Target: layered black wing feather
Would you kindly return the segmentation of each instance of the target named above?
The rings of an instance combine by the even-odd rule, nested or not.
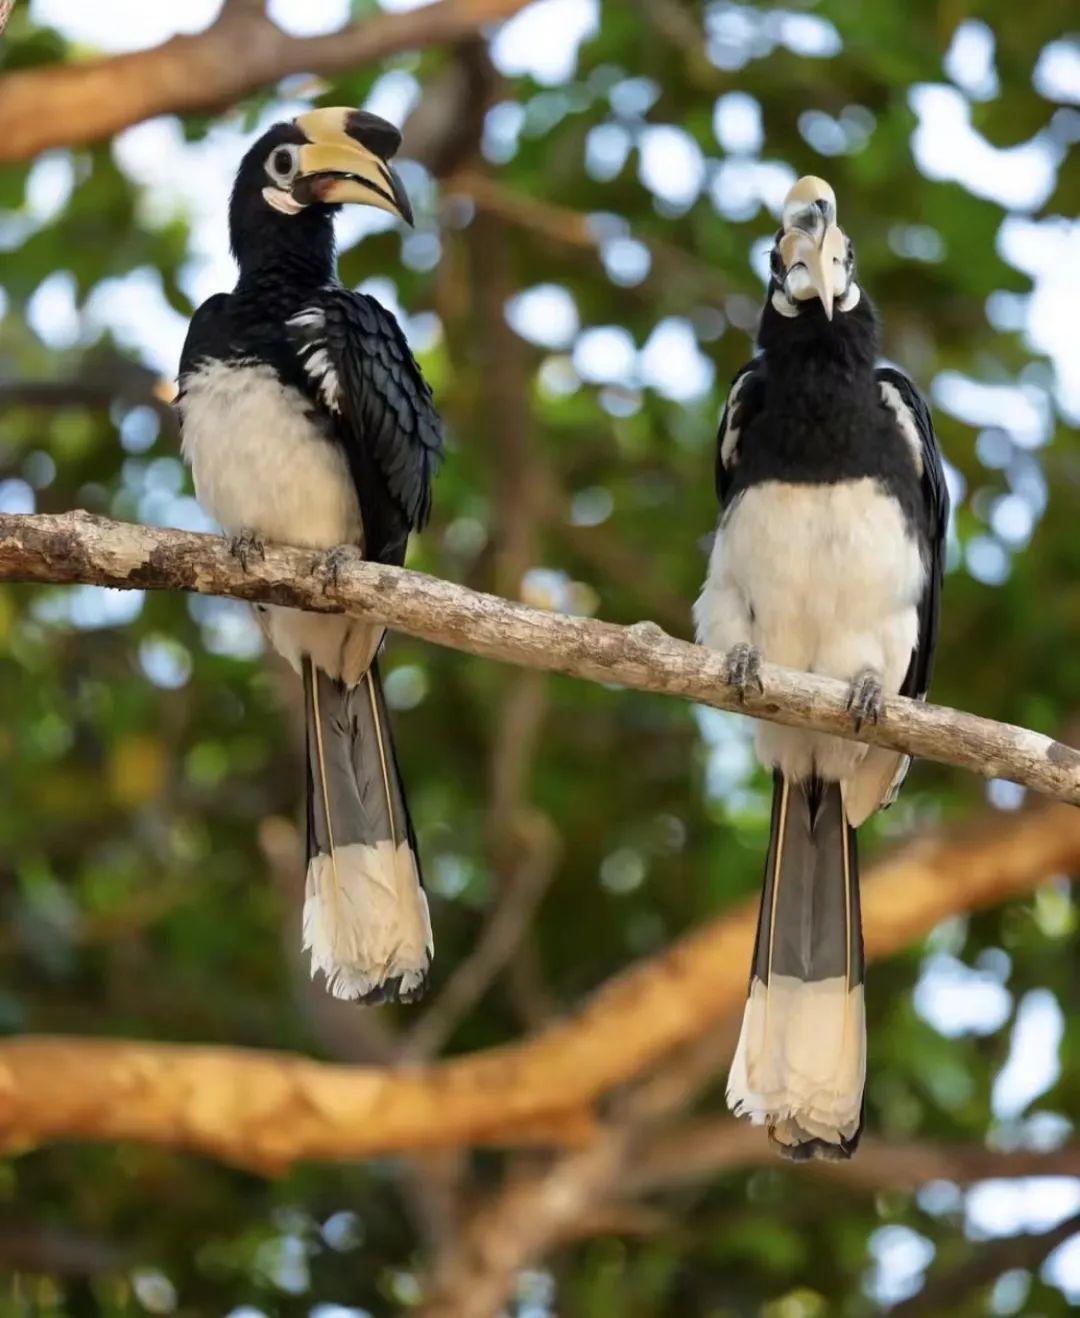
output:
[[[715,469],[716,493],[722,509],[726,507],[734,478],[742,437],[754,418],[764,408],[766,360],[762,354],[743,366],[733,379],[719,424]]]
[[[337,420],[357,487],[365,533],[365,554],[370,559],[401,564],[409,532],[425,525],[430,509],[432,480],[443,451],[442,427],[429,388],[394,317],[373,298],[341,288],[326,290],[319,298],[324,315],[323,342],[337,380]]]
[[[228,358],[230,347],[228,319],[229,294],[215,294],[201,304],[192,317],[181,353],[178,375],[178,392],[176,402],[182,397],[186,378],[201,361]]]
[[[919,438],[922,458],[921,484],[925,513],[927,574],[922,596],[919,603],[919,630],[918,641],[900,692],[906,696],[923,699],[929,690],[937,639],[944,568],[949,499],[940,450],[936,438],[928,405],[911,380],[896,368],[881,367],[875,372],[880,385],[891,385],[898,393],[901,403],[909,414]]]

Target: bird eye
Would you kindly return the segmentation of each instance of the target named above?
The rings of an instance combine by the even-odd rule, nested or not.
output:
[[[267,172],[276,182],[286,182],[290,181],[295,171],[297,163],[297,147],[279,147],[272,152],[266,163]]]

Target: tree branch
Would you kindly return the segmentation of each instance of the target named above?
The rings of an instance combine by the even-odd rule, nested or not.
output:
[[[527,0],[443,0],[420,9],[374,15],[325,36],[298,38],[281,31],[256,4],[227,4],[216,22],[197,36],[179,36],[151,49],[118,56],[9,72],[0,82],[0,162],[24,160],[52,147],[79,145],[100,140],[145,119],[164,113],[182,114],[219,109],[292,73],[332,74],[356,69],[396,53],[457,41],[522,9]]]
[[[738,1026],[733,1018],[746,987],[742,980],[717,1025],[709,1023],[685,1047],[665,1052],[643,1081],[627,1087],[606,1106],[607,1119],[592,1145],[553,1158],[529,1175],[514,1178],[485,1197],[463,1225],[456,1253],[442,1256],[433,1272],[430,1296],[416,1318],[483,1318],[505,1302],[520,1269],[536,1264],[590,1213],[682,1178],[677,1167],[687,1162],[692,1176],[776,1161],[760,1131],[729,1119],[692,1123],[658,1134],[655,1127],[685,1105],[733,1048]],[[986,904],[971,882],[978,871],[980,848],[973,828],[950,844],[929,839],[876,868],[863,885],[868,953],[873,957],[893,950],[905,931],[895,912],[910,894],[925,917],[926,904],[950,889],[954,874],[963,887],[956,910]],[[880,1142],[868,1139],[850,1164],[814,1164],[813,1172],[845,1179],[858,1190],[875,1189],[890,1177],[918,1178],[919,1168],[909,1156],[904,1173],[898,1173],[896,1159],[880,1152]],[[1013,827],[1052,827],[1059,816],[1080,831],[1080,814],[1063,806],[1000,822],[993,827],[982,859],[990,860],[1000,846],[1006,871],[1016,876],[1019,856],[1009,843]],[[707,1012],[712,999],[697,996],[701,980],[691,986],[680,981],[674,987],[695,1009]],[[1031,1168],[1016,1160],[1001,1173],[1021,1175]],[[739,955],[739,949],[714,947],[712,956]],[[604,1025],[611,1032],[625,1027],[614,1018]],[[962,1156],[951,1160],[950,1170],[959,1175]],[[929,1158],[923,1153],[921,1168],[927,1170]],[[698,1140],[703,1148],[695,1168]],[[1065,862],[1065,873],[1077,862]]]
[[[997,1150],[977,1144],[951,1144],[923,1142],[895,1142],[864,1135],[856,1158],[848,1162],[819,1161],[807,1166],[810,1172],[856,1191],[871,1193],[884,1188],[909,1190],[938,1179],[966,1185],[981,1179],[1080,1174],[1080,1142],[1050,1151]],[[760,1165],[775,1165],[775,1153],[752,1125],[726,1116],[695,1120],[656,1135],[637,1152],[619,1186],[620,1193],[639,1194],[704,1179],[721,1172]]]
[[[462,1020],[514,956],[527,932],[536,908],[553,875],[561,849],[555,825],[529,803],[529,778],[548,703],[546,676],[533,670],[517,669],[499,692],[490,734],[488,785],[487,844],[491,873],[497,884],[483,927],[470,954],[456,966],[432,1004],[417,1020],[403,1043],[402,1056],[419,1061],[437,1054]],[[504,306],[513,289],[502,223],[482,215],[469,231],[471,307],[480,330],[483,373],[491,383],[490,410],[485,428],[496,518],[492,535],[491,582],[498,593],[517,599],[527,570],[537,561],[541,479],[528,398],[528,366],[525,342],[505,332]]]
[[[573,1018],[557,1023],[533,1039],[411,1070],[332,1066],[288,1055],[238,1049],[25,1036],[0,1043],[0,1144],[12,1151],[59,1139],[127,1139],[182,1147],[262,1170],[279,1170],[298,1160],[354,1158],[470,1143],[581,1143],[593,1134],[588,1108],[598,1096],[628,1081],[673,1048],[699,1036],[742,1003],[756,914],[749,905],[686,937],[665,952],[610,980]],[[1056,805],[994,819],[954,840],[926,839],[875,869],[862,885],[866,952],[876,958],[894,952],[951,914],[985,906],[1029,890],[1046,877],[1080,867],[1080,812]]]
[[[322,553],[267,546],[264,558],[250,559],[245,571],[218,537],[120,523],[77,512],[56,516],[0,515],[0,580],[62,584],[80,582],[120,588],[177,589],[276,603],[315,611],[348,612],[432,642],[485,657],[645,691],[663,693],[785,724],[810,728],[962,767],[984,776],[1007,778],[1050,796],[1080,805],[1080,752],[1033,731],[897,696],[887,698],[881,722],[853,731],[844,683],[763,664],[764,694],[749,693],[743,703],[724,681],[722,655],[667,636],[654,622],[626,627],[543,611],[400,568],[363,561],[359,553],[330,575]]]
[[[1025,1233],[1001,1239],[991,1239],[975,1247],[969,1260],[951,1270],[931,1269],[923,1290],[888,1311],[893,1318],[912,1318],[960,1312],[975,1291],[982,1290],[1004,1273],[1016,1269],[1033,1270],[1061,1244],[1080,1232],[1080,1212],[1070,1216],[1048,1231],[1041,1233]]]
[[[468,196],[480,211],[536,235],[544,241],[588,252],[598,252],[604,235],[602,224],[597,217],[520,192],[475,169],[463,168],[444,179],[443,190],[448,195]],[[722,300],[732,291],[729,281],[706,262],[679,246],[649,237],[641,237],[652,257],[652,266],[646,282],[670,287],[672,280],[676,279],[692,287],[702,299]]]
[[[178,430],[176,409],[170,404],[176,389],[172,383],[160,380],[151,372],[132,363],[121,368],[93,366],[93,373],[60,380],[41,379],[0,381],[0,408],[17,407],[59,409],[68,407],[107,408],[118,402],[149,407],[154,411],[166,433],[175,434]]]

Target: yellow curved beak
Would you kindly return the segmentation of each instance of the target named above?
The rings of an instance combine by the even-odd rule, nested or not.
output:
[[[820,237],[807,227],[800,226],[785,233],[780,242],[780,255],[789,274],[790,295],[801,301],[818,298],[828,319],[832,320],[837,283],[837,269],[843,267],[847,240],[838,225],[821,223],[819,227]],[[790,277],[796,266],[802,266],[806,272],[805,278],[796,281]]]
[[[313,110],[293,120],[308,141],[299,150],[299,173],[291,188],[296,199],[306,204],[315,201],[327,204],[358,203],[384,210],[413,225],[412,208],[400,178],[382,155],[377,153],[366,143],[375,142],[385,150],[393,148],[397,134],[390,124],[383,125],[385,132],[373,132],[368,122],[348,107]]]

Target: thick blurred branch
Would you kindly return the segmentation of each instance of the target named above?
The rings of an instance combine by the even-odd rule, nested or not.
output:
[[[856,1191],[873,1193],[881,1189],[914,1189],[935,1179],[965,1184],[988,1178],[1080,1175],[1080,1142],[1050,1151],[997,1150],[976,1144],[956,1145],[921,1142],[893,1143],[871,1136],[862,1137],[857,1157],[847,1162],[818,1161],[808,1166],[808,1171]],[[752,1125],[726,1117],[690,1121],[654,1137],[636,1155],[621,1185],[623,1192],[645,1193],[682,1183],[702,1180],[724,1171],[761,1165],[775,1165],[775,1153]]]
[[[579,1143],[591,1139],[589,1108],[596,1098],[628,1081],[675,1047],[702,1036],[716,1020],[736,1011],[742,1000],[756,913],[745,906],[609,981],[570,1019],[557,1023],[532,1039],[414,1070],[331,1066],[288,1055],[237,1049],[30,1036],[0,1042],[0,1142],[12,1151],[59,1139],[126,1139],[183,1147],[263,1170],[279,1170],[300,1159],[340,1159],[471,1143]],[[947,916],[1005,900],[1080,865],[1080,812],[1057,805],[994,819],[952,839],[926,839],[875,869],[862,886],[866,949],[870,957],[888,956]]]
[[[132,406],[141,405],[153,409],[166,433],[175,434],[177,430],[177,413],[171,404],[175,389],[174,385],[134,362],[105,364],[87,363],[87,373],[60,380],[39,379],[0,381],[0,408],[24,406],[29,408],[60,409],[69,407],[108,408],[117,402]]]
[[[520,1270],[534,1264],[574,1232],[592,1214],[625,1203],[627,1198],[694,1176],[697,1141],[702,1142],[697,1177],[774,1159],[759,1130],[727,1119],[685,1124],[656,1134],[654,1127],[682,1109],[734,1044],[728,1021],[741,1003],[746,981],[731,973],[721,979],[721,966],[734,973],[752,935],[749,913],[742,943],[712,944],[713,964],[699,963],[690,983],[678,977],[672,987],[680,1005],[707,1015],[715,993],[726,1008],[718,1028],[705,1019],[686,1047],[659,1055],[651,1073],[609,1103],[609,1117],[589,1146],[561,1155],[489,1193],[463,1225],[457,1249],[439,1257],[428,1298],[417,1318],[486,1318],[504,1303]],[[1070,848],[1080,846],[1080,812],[1057,806],[966,830],[951,840],[926,839],[876,867],[863,884],[866,949],[871,958],[888,954],[916,935],[916,921],[928,930],[946,915],[940,901],[955,902],[954,911],[973,910],[987,904],[990,891],[1018,893],[1028,844],[1039,850],[1059,823],[1071,834]],[[985,1169],[994,1155],[982,1150],[944,1151],[912,1145],[895,1152],[870,1139],[850,1164],[815,1164],[813,1174],[830,1175],[860,1190],[915,1183],[923,1174],[977,1177],[976,1158]],[[1037,1167],[1030,1154],[1002,1155],[1002,1175],[1029,1174]],[[1074,871],[1080,858],[1080,850],[1052,861],[1045,875]],[[684,953],[701,949],[699,939],[721,934],[737,915],[680,945]],[[638,1010],[657,1014],[677,1004],[641,999]],[[627,1027],[613,1015],[603,1028],[615,1034]],[[1075,1154],[1071,1148],[1054,1155],[1066,1164]],[[663,973],[664,959],[651,964]]]
[[[123,588],[191,590],[326,612],[349,612],[437,644],[506,662],[683,698],[793,726],[802,726],[965,768],[984,776],[1008,778],[1050,796],[1080,805],[1080,751],[1032,731],[900,697],[888,697],[881,722],[853,729],[843,682],[762,664],[764,691],[741,698],[725,683],[723,655],[670,637],[651,621],[625,627],[535,609],[405,569],[363,561],[359,554],[338,557],[331,572],[322,553],[270,546],[243,569],[222,538],[139,526],[75,512],[56,516],[0,515],[0,580],[46,583],[88,583]]]
[[[110,1242],[59,1228],[51,1224],[15,1223],[0,1224],[0,1275],[26,1273],[54,1276],[90,1276],[100,1273],[115,1272],[130,1266],[134,1260],[130,1252]]]
[[[488,778],[487,847],[496,888],[486,922],[468,957],[457,966],[429,1008],[420,1016],[404,1043],[404,1055],[418,1059],[436,1055],[456,1027],[518,952],[555,869],[560,850],[558,834],[552,822],[529,803],[529,778],[548,702],[548,681],[542,673],[518,668],[508,675],[492,711]],[[535,446],[528,396],[528,364],[524,342],[505,331],[504,306],[512,291],[501,221],[482,214],[468,232],[470,311],[479,326],[480,375],[488,382],[486,439],[495,513],[492,538],[491,584],[499,594],[518,599],[526,572],[538,562],[542,472]],[[483,427],[483,415],[472,419]]]
[[[448,196],[461,195],[469,197],[480,212],[532,233],[544,241],[589,252],[598,252],[605,237],[612,236],[609,216],[606,229],[604,217],[591,215],[520,192],[476,169],[462,168],[444,180],[443,189]],[[669,285],[674,277],[692,288],[700,299],[722,301],[732,290],[729,281],[715,269],[689,251],[654,238],[642,238],[651,256],[650,282]]]
[[[974,1247],[972,1258],[953,1269],[932,1268],[921,1291],[888,1311],[893,1318],[937,1318],[942,1314],[975,1311],[967,1308],[974,1293],[987,1287],[1005,1272],[1017,1269],[1033,1271],[1061,1244],[1080,1233],[1080,1212],[1070,1216],[1048,1231],[1039,1233],[1026,1233],[1001,1239],[992,1239]],[[993,1311],[980,1306],[980,1312]]]
[[[31,68],[6,74],[0,82],[0,163],[26,159],[48,149],[98,141],[145,119],[165,113],[182,114],[219,109],[292,73],[327,74],[351,71],[400,52],[456,42],[517,12],[528,0],[446,0],[415,10],[376,14],[325,36],[298,38],[281,31],[265,14],[263,4],[245,2],[226,5],[217,21],[199,35],[175,37],[151,49],[118,56]]]

